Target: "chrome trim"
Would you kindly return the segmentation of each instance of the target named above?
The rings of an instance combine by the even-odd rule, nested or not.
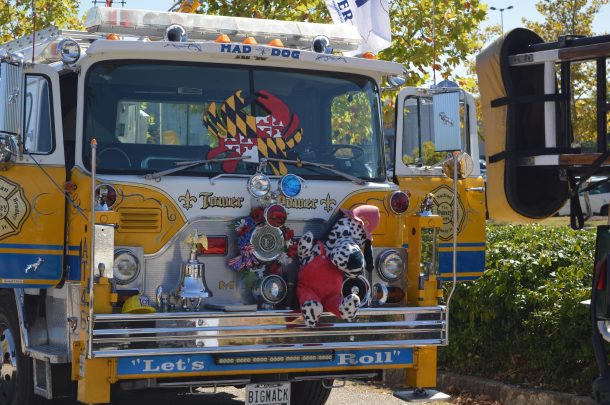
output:
[[[334,374],[324,375],[326,374],[311,376],[294,376],[288,380],[292,382],[307,381],[316,381],[322,379],[336,379],[340,380],[349,379],[364,379],[369,380],[379,376],[379,373],[360,373],[356,374]]]
[[[245,312],[185,312],[163,313],[141,314],[95,314],[95,322],[108,322],[127,321],[150,320],[175,320],[182,319],[191,320],[199,318],[236,318],[251,317],[256,318],[282,316],[301,317],[300,312],[291,310],[273,310],[269,311]],[[426,314],[435,314],[441,312],[445,313],[445,306],[442,305],[438,306],[421,307],[383,308],[364,308],[358,311],[358,316],[373,315]],[[328,312],[322,316],[331,316]]]
[[[330,313],[323,313],[319,327],[309,328],[305,326],[300,312],[283,310],[276,311],[163,313],[134,315],[130,314],[102,314],[94,316],[93,345],[93,357],[97,358],[206,353],[254,353],[264,351],[276,352],[345,349],[364,349],[424,346],[438,346],[446,344],[446,308],[442,306],[431,307],[393,308],[362,308],[354,322],[346,322],[339,320]]]
[[[95,193],[96,183],[97,146],[97,142],[94,138],[91,142],[91,179],[92,187],[91,191],[90,224],[90,247],[89,256],[84,259],[88,260],[89,270],[88,288],[89,296],[87,319],[86,356],[88,359],[92,358],[92,338],[94,326],[94,298],[95,254],[95,235],[96,231],[95,227],[96,197]],[[88,276],[86,271],[85,271],[84,277]]]
[[[29,335],[27,327],[25,323],[24,306],[24,290],[21,288],[16,288],[14,289],[18,319],[20,328],[20,332],[21,346],[23,354],[28,355],[29,347]]]
[[[597,327],[602,337],[605,341],[610,342],[610,321],[606,320],[602,321],[597,321]]]

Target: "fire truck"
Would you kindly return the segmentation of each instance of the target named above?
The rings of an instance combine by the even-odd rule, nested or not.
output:
[[[399,96],[397,164],[390,182],[386,169],[380,92],[404,83],[405,68],[401,64],[378,60],[369,54],[353,57],[342,54],[357,49],[361,39],[355,27],[100,7],[89,11],[84,32],[47,28],[0,46],[0,340],[1,346],[0,405],[31,404],[39,400],[74,396],[84,404],[109,403],[114,390],[136,392],[153,389],[192,393],[229,386],[246,388],[246,404],[284,403],[310,405],[325,403],[332,389],[350,380],[378,380],[386,369],[406,370],[406,383],[418,392],[436,386],[436,349],[448,343],[448,302],[441,304],[441,280],[471,279],[481,274],[485,231],[470,231],[474,210],[484,208],[484,194],[477,166],[468,178],[467,160],[453,160],[458,197],[439,168],[404,158],[414,153],[405,138],[421,139],[423,131],[404,121],[424,123],[414,112],[433,107],[439,122],[464,141],[462,149],[477,145],[471,98],[458,89],[404,90]],[[314,327],[306,324],[297,299],[299,271],[296,248],[302,235],[309,234],[322,241],[338,218],[362,206],[375,206],[380,216],[365,250],[366,266],[357,277],[345,277],[338,289],[343,296],[357,296],[357,313],[350,323],[325,310]],[[435,121],[431,118],[425,124],[428,132]],[[456,247],[456,234],[464,235]]]

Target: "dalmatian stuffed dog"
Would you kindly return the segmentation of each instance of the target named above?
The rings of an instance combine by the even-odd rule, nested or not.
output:
[[[297,294],[306,325],[311,328],[317,325],[320,317],[325,309],[344,320],[351,321],[355,318],[361,300],[355,292],[343,298],[341,290],[344,276],[352,278],[362,274],[365,264],[364,246],[372,240],[371,234],[378,224],[380,219],[379,208],[369,205],[362,205],[351,211],[342,210],[343,216],[335,223],[324,241],[315,241],[312,232],[306,232],[298,242],[298,255],[300,267],[297,288]]]

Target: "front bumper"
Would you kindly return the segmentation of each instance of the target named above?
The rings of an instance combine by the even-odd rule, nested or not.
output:
[[[294,353],[327,350],[375,349],[443,345],[447,343],[447,312],[444,306],[426,307],[376,308],[361,309],[355,321],[350,323],[338,320],[330,313],[323,314],[317,328],[306,328],[300,313],[292,311],[222,312],[193,312],[142,314],[137,315],[119,314],[95,314],[92,341],[92,358],[111,358],[174,355],[246,353],[272,352],[277,353]]]

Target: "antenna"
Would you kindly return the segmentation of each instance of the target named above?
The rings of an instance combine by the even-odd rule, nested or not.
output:
[[[32,3],[33,22],[32,43],[32,65],[35,61],[35,50],[36,30],[36,16],[37,18],[35,0],[32,0],[31,5]]]
[[[436,0],[433,0],[433,5],[432,24],[432,28],[433,50],[433,79],[435,88],[437,83],[436,78],[436,60],[437,62],[436,53],[436,23],[435,18],[436,4]]]

